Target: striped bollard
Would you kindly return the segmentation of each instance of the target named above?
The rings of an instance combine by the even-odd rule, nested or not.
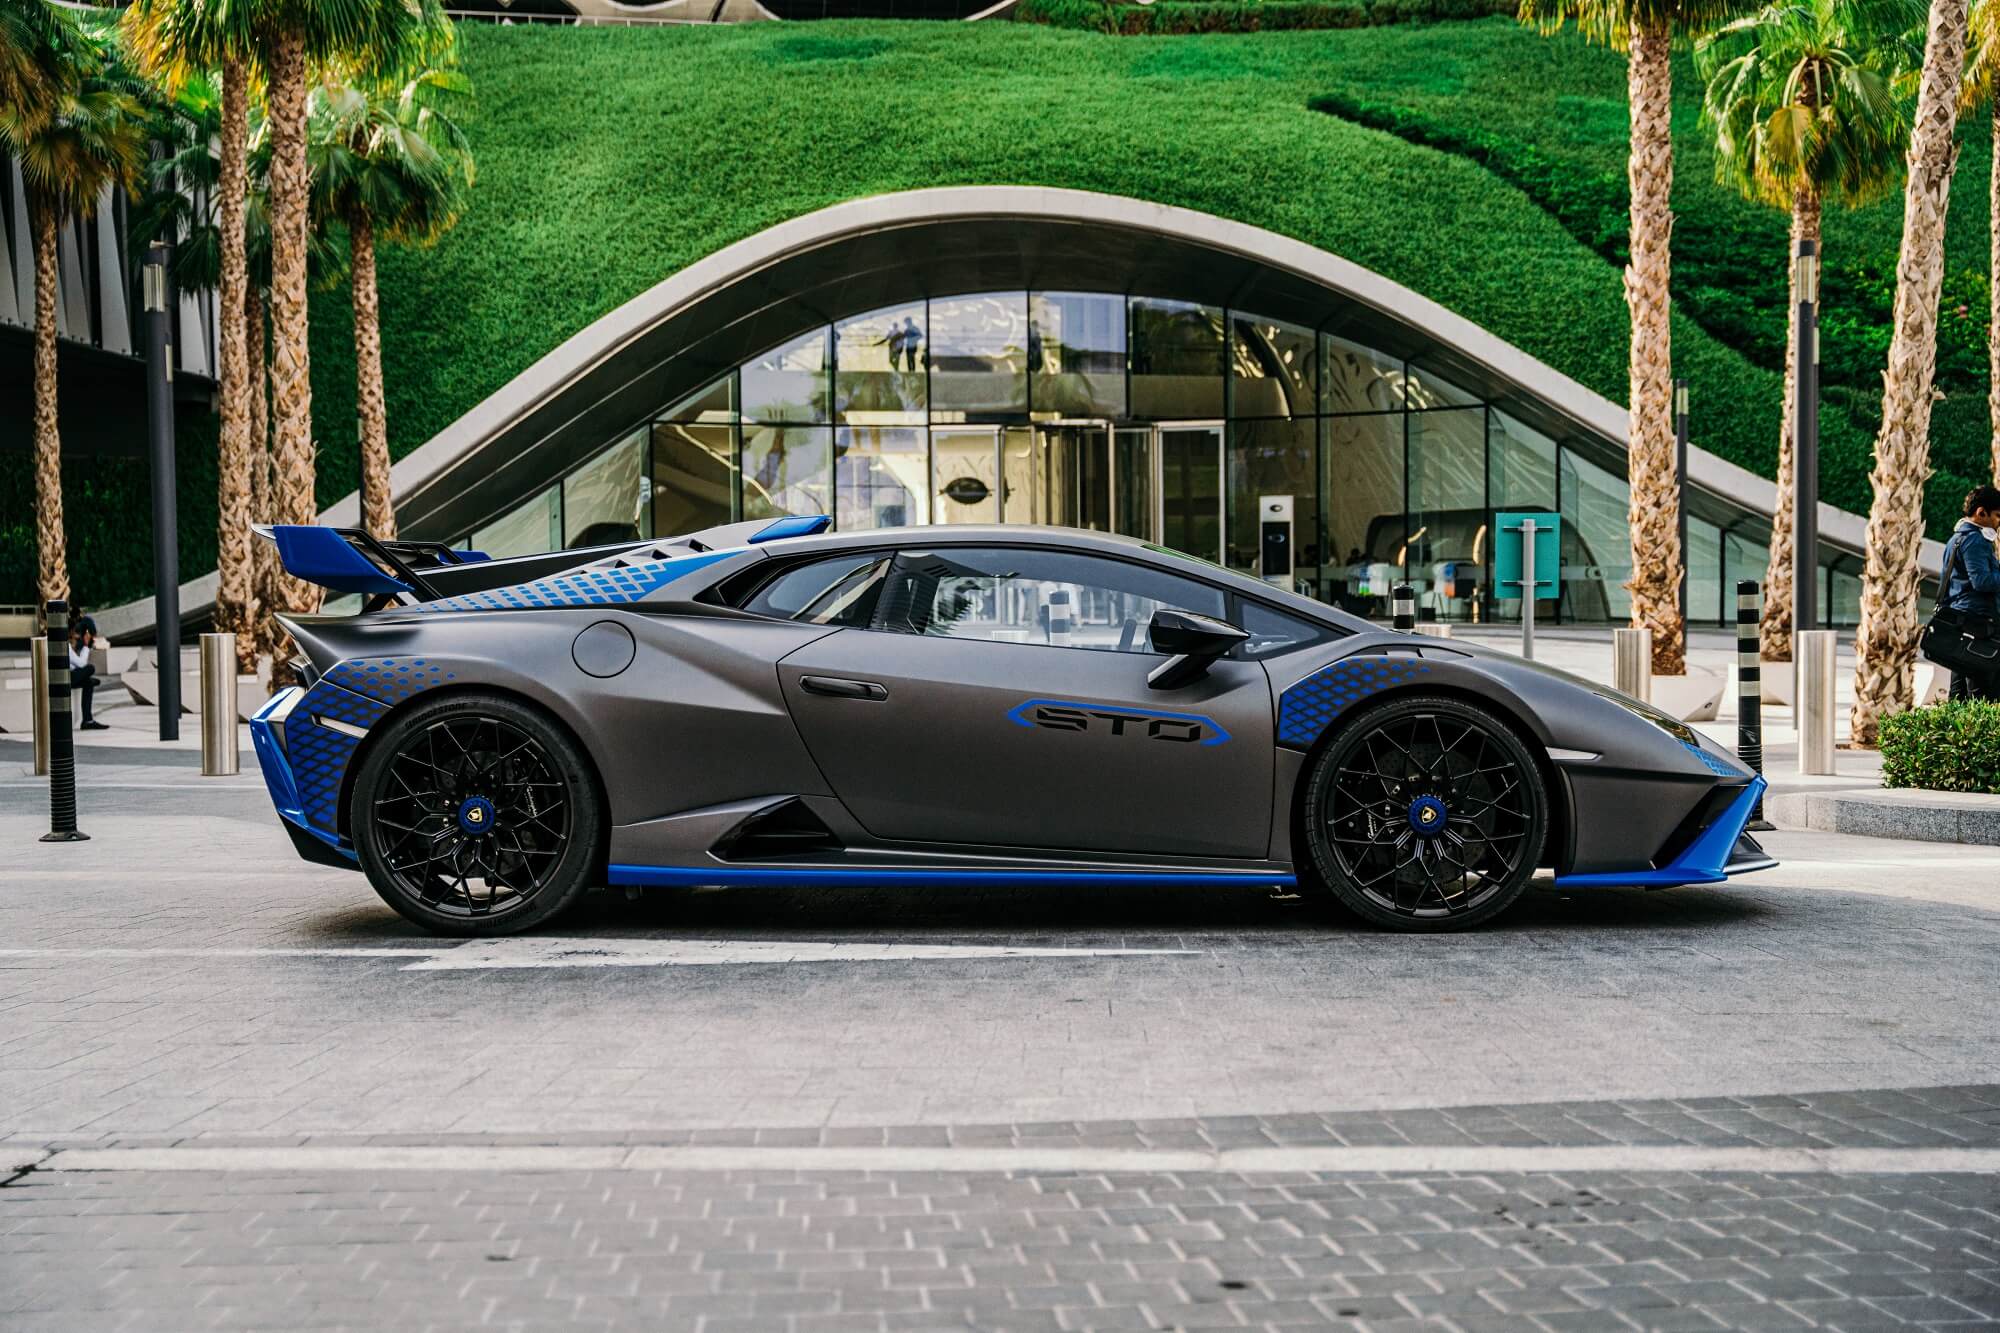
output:
[[[1759,775],[1763,769],[1761,730],[1761,675],[1759,629],[1761,614],[1761,593],[1757,580],[1742,580],[1737,583],[1738,713],[1737,754],[1740,762]],[[1762,830],[1772,828],[1764,819],[1761,798],[1751,812],[1749,827]]]
[[[1051,646],[1070,647],[1073,625],[1071,592],[1066,588],[1057,588],[1050,591],[1048,598],[1048,640]]]
[[[1407,632],[1413,630],[1416,622],[1414,592],[1408,583],[1398,583],[1391,589],[1392,617],[1392,625],[1395,630]]]
[[[69,842],[87,840],[88,836],[78,831],[73,739],[71,721],[68,607],[65,600],[51,600],[47,605],[47,684],[49,700],[49,758],[51,831],[40,839],[45,842]]]

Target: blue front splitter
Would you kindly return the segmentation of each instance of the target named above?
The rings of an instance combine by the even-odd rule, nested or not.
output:
[[[1635,871],[1586,873],[1558,876],[1555,883],[1560,888],[1621,886],[1659,888],[1724,882],[1729,878],[1728,861],[1767,785],[1764,778],[1756,775],[1724,812],[1666,866]]]

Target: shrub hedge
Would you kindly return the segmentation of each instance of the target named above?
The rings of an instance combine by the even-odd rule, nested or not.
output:
[[[1483,18],[1516,12],[1517,0],[1163,0],[1146,6],[1126,0],[1021,0],[1012,15],[1016,21],[1119,35],[1177,35],[1315,29],[1347,29],[1396,24]]]
[[[1976,701],[1937,704],[1884,718],[1880,737],[1884,787],[2000,794],[2000,704]]]

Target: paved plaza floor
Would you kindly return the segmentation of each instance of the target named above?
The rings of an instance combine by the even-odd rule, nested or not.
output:
[[[1398,937],[1330,922],[1296,899],[1235,891],[845,889],[601,894],[543,936],[472,944],[423,936],[384,907],[357,875],[298,862],[255,775],[201,780],[191,752],[88,746],[82,756],[82,845],[44,845],[45,789],[26,775],[26,746],[0,739],[0,1328],[619,1327],[781,1330],[1301,1327],[1483,1329],[2000,1327],[2000,851],[1785,832],[1767,838],[1782,868],[1715,889],[1566,893],[1542,884],[1495,928],[1449,937]]]

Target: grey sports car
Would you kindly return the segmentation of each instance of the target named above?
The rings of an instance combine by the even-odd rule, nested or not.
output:
[[[823,517],[732,524],[670,539],[504,560],[317,526],[265,529],[291,574],[364,599],[358,615],[291,619],[303,684],[276,694],[252,723],[259,759],[286,829],[305,858],[360,870],[395,911],[439,933],[486,935],[522,931],[552,919],[594,886],[941,883],[1292,886],[1390,929],[1457,929],[1493,919],[1546,867],[1561,886],[1706,884],[1774,864],[1744,831],[1764,783],[1699,733],[1640,702],[1498,651],[1385,630],[1254,579],[1126,537],[1050,528],[941,526],[831,534]]]

